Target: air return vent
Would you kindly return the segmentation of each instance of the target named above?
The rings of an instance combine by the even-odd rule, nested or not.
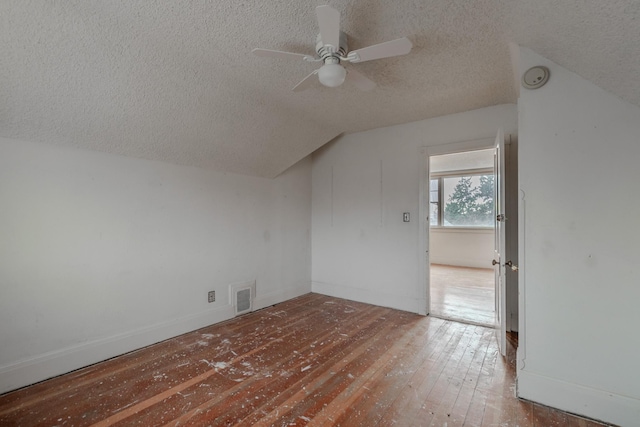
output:
[[[244,289],[236,291],[236,314],[249,311],[251,310],[251,288],[244,288]]]
[[[230,295],[231,299],[230,303],[234,308],[235,316],[246,313],[251,312],[253,307],[253,300],[255,296],[255,281],[231,285],[230,286]]]

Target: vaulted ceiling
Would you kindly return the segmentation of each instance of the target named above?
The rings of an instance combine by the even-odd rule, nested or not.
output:
[[[300,1],[214,0],[170,1],[3,0],[0,5],[0,136],[85,148],[130,156],[266,177],[273,177],[340,134],[413,121],[497,104],[517,102],[517,91],[509,51],[509,41],[531,49],[640,107],[640,3],[636,0],[490,0]],[[405,36],[415,45],[409,55],[353,65],[379,85],[373,91],[362,92],[347,84],[335,89],[318,86],[302,92],[292,92],[291,88],[319,65],[302,61],[259,58],[250,53],[256,47],[312,54],[317,30],[315,6],[328,3],[340,11],[342,28],[348,35],[351,50]]]

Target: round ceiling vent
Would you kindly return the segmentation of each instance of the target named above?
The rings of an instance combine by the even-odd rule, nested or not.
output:
[[[546,84],[549,78],[550,72],[548,68],[544,66],[534,66],[525,72],[522,78],[522,85],[527,89],[536,89],[541,87]]]

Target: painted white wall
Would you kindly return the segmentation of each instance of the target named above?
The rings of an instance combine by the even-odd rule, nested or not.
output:
[[[431,175],[473,169],[494,169],[494,149],[478,150],[431,156],[429,160],[429,170]]]
[[[625,426],[637,426],[640,419],[640,387],[637,374],[640,349],[637,327],[640,323],[640,272],[638,261],[640,257],[640,200],[638,186],[640,182],[640,109],[622,100],[527,49],[520,49],[520,73],[534,65],[546,65],[552,73],[546,86],[535,91],[521,90],[519,105],[519,180],[522,197],[520,208],[520,258],[521,338],[518,359],[518,393],[522,397],[580,414]]]
[[[309,157],[273,180],[204,170],[118,156],[5,139],[0,139],[0,343],[0,392],[41,380],[234,316],[228,297],[228,284],[257,280],[257,297],[253,308],[264,307],[310,291],[311,170]],[[207,303],[207,291],[216,290],[216,303]]]
[[[432,228],[430,232],[429,240],[430,256],[431,263],[469,267],[482,268],[493,268],[491,262],[494,256],[494,251],[495,241],[493,229],[460,229]]]
[[[419,276],[420,264],[425,260],[419,249],[419,197],[422,161],[421,147],[485,138],[495,138],[498,127],[503,127],[506,132],[515,132],[517,125],[516,105],[500,105],[459,114],[346,135],[315,153],[313,158],[312,287],[314,292],[420,313],[426,312],[426,296]],[[411,222],[403,223],[402,212],[411,213]]]

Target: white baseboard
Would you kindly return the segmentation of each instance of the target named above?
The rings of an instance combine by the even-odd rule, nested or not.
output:
[[[424,315],[426,312],[426,303],[425,299],[386,293],[376,292],[370,290],[352,287],[321,282],[312,281],[312,292],[334,297],[340,298],[386,307],[392,308]]]
[[[518,370],[517,393],[518,397],[536,402],[572,413],[597,420],[622,426],[637,426],[640,419],[640,400],[564,381],[525,371]]]
[[[273,292],[267,293],[263,295],[261,294],[256,295],[256,298],[253,303],[254,310],[256,310],[271,306],[311,292],[311,282],[304,282],[306,283],[301,283],[293,287],[287,288]]]
[[[0,367],[0,393],[6,392],[73,371],[146,346],[210,325],[234,318],[234,309],[230,304],[206,311],[145,327],[124,333],[46,353]],[[311,286],[310,281],[297,286],[258,296],[254,301],[254,310],[270,306],[311,292]]]
[[[229,306],[223,306],[191,315],[145,327],[124,333],[46,353],[0,367],[0,393],[10,391],[102,361],[200,328],[232,318],[234,314],[233,308]]]
[[[485,259],[477,259],[479,260],[454,258],[440,257],[432,255],[430,258],[430,262],[433,264],[440,264],[444,265],[464,267],[475,268],[485,268],[483,269],[491,268],[490,259],[488,263]]]

